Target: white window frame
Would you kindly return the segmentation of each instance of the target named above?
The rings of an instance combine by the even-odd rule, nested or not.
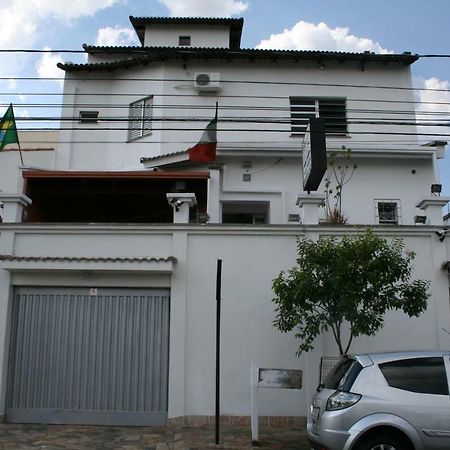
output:
[[[374,203],[375,217],[376,223],[380,225],[398,225],[402,224],[402,212],[401,201],[398,199],[375,199]],[[383,204],[381,203],[392,203],[396,204],[397,221],[395,223],[393,222],[394,221],[390,222],[382,221],[380,224],[379,209],[379,204]]]
[[[129,106],[129,116],[128,141],[132,141],[148,135],[152,133],[152,123],[153,101],[153,96],[149,96],[131,103]]]
[[[347,103],[346,98],[340,97],[324,97],[290,96],[291,132],[293,136],[302,136],[305,134],[308,124],[309,118],[321,117],[325,120],[325,131],[328,136],[348,136]],[[338,117],[337,120],[344,120],[345,123],[335,125],[343,130],[330,130],[330,117],[327,118],[323,110],[326,107],[322,104],[328,102],[326,101],[335,103],[338,105],[343,106],[344,112],[344,117]],[[304,124],[292,124],[296,120],[305,121]],[[296,107],[305,110],[303,111],[294,110]],[[320,114],[322,109],[322,116]]]

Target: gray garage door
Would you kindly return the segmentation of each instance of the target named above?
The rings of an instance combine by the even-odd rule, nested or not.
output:
[[[7,405],[7,422],[96,424],[115,425],[165,425],[167,418],[169,307],[169,290],[122,289],[52,288],[16,288],[13,305]]]

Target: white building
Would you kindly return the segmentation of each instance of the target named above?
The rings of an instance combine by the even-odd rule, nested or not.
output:
[[[32,165],[52,170],[22,170],[23,188],[1,194],[4,205],[0,230],[0,361],[0,413],[9,421],[29,421],[128,424],[165,424],[168,419],[210,417],[214,414],[215,364],[215,283],[217,259],[223,259],[221,385],[221,413],[226,416],[248,416],[250,412],[249,372],[251,360],[261,367],[303,369],[303,390],[295,391],[272,390],[261,394],[261,413],[266,416],[305,417],[309,399],[318,382],[319,358],[336,355],[335,343],[328,335],[318,340],[315,352],[295,358],[297,344],[293,335],[282,335],[273,326],[272,279],[295,263],[297,238],[352,234],[369,225],[386,238],[401,236],[416,255],[414,276],[432,281],[428,311],[419,319],[412,320],[399,313],[390,314],[380,336],[355,340],[352,351],[450,347],[449,277],[450,238],[446,239],[441,209],[449,199],[431,195],[431,185],[439,184],[436,160],[446,155],[441,141],[423,147],[416,141],[410,65],[418,58],[410,53],[390,54],[255,50],[240,48],[242,19],[130,18],[142,45],[138,47],[84,47],[89,59],[86,64],[61,64],[66,73],[62,127],[53,160]],[[343,213],[348,219],[347,225],[335,226],[324,223],[323,185],[312,195],[302,191],[302,159],[300,150],[309,117],[318,115],[325,121],[327,152],[337,152],[343,145],[352,150],[350,164],[358,166],[343,193]],[[218,139],[216,160],[207,164],[190,162],[186,150],[198,141],[205,126],[214,116],[218,101]]]

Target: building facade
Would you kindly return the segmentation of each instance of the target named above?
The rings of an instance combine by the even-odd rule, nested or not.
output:
[[[1,412],[8,421],[161,425],[170,420],[211,417],[214,411],[215,361],[216,261],[223,260],[221,377],[222,415],[250,416],[250,366],[303,370],[303,389],[296,391],[268,390],[260,394],[262,416],[305,417],[310,396],[317,385],[320,357],[337,355],[331,336],[321,336],[314,351],[296,358],[296,339],[273,328],[272,279],[295,264],[297,239],[355,234],[369,226],[385,238],[403,237],[407,247],[417,253],[413,276],[431,281],[429,308],[419,320],[397,313],[390,313],[379,336],[355,340],[352,351],[447,348],[450,343],[450,326],[448,266],[450,248],[441,212],[448,199],[433,195],[431,186],[439,184],[436,160],[446,155],[441,141],[420,146],[416,135],[410,66],[418,58],[410,53],[390,54],[255,50],[240,48],[243,19],[129,18],[142,44],[137,47],[84,47],[88,56],[86,64],[59,64],[66,74],[59,143],[52,158],[22,170],[15,190],[11,181],[1,197],[4,204],[0,229],[0,308]],[[327,221],[323,180],[316,193],[303,192],[302,147],[312,117],[320,117],[324,123],[328,156],[337,153],[337,166],[348,165],[349,180],[342,193],[342,212],[348,222],[338,226]],[[189,153],[218,111],[216,158],[203,162],[193,161]],[[348,160],[342,156],[342,147],[352,150]]]

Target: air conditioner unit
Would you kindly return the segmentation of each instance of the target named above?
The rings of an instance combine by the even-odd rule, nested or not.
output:
[[[221,88],[220,83],[220,73],[194,73],[194,88],[199,91],[216,91]]]

